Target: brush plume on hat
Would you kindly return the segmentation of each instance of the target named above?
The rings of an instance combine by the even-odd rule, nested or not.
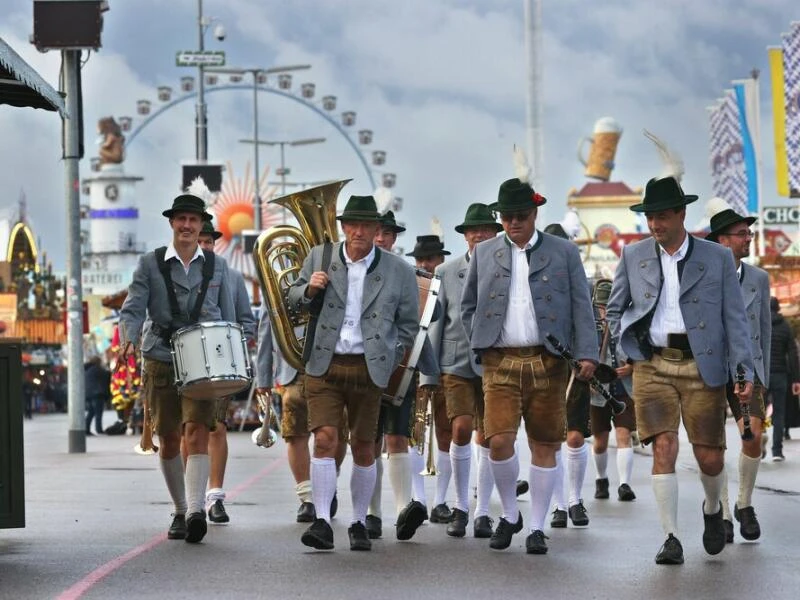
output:
[[[719,197],[713,197],[708,201],[706,205],[705,216],[710,220],[713,216],[726,210],[732,210],[732,208],[723,198]]]
[[[375,200],[378,212],[382,215],[384,215],[392,208],[392,194],[388,187],[380,187],[375,190],[373,196]]]
[[[431,232],[438,237],[440,241],[444,242],[444,234],[443,229],[440,222],[438,218],[434,216],[431,220]]]
[[[191,183],[186,190],[186,193],[201,199],[205,204],[207,206],[213,201],[214,195],[207,186],[201,176],[197,176]]]
[[[513,157],[515,176],[519,179],[521,183],[530,183],[530,172],[531,170],[524,152],[521,147],[514,145],[513,150]]]
[[[662,173],[656,179],[660,180],[670,177],[674,178],[679,184],[685,172],[684,161],[675,151],[671,150],[667,144],[650,131],[643,129],[644,135],[654,143],[660,155],[664,165]]]

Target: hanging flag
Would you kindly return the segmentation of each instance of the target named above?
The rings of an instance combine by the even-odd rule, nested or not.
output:
[[[745,174],[747,195],[747,209],[749,213],[758,213],[758,170],[757,166],[759,147],[757,139],[758,124],[756,89],[755,80],[749,79],[734,82],[734,92],[737,106]]]
[[[793,22],[789,33],[783,35],[783,44],[782,48],[783,60],[785,113],[786,119],[785,133],[790,197],[800,197],[800,22]]]
[[[784,97],[784,78],[782,49],[778,47],[769,47],[768,52],[770,70],[772,97],[773,131],[775,153],[777,194],[786,198],[790,196],[789,181],[789,172],[786,141],[786,103]]]
[[[748,185],[743,156],[744,143],[742,138],[741,123],[739,116],[739,110],[733,90],[726,90],[725,94],[711,110],[710,119],[710,159],[712,171],[712,184],[714,195],[723,198],[735,210],[741,214],[748,212]]]

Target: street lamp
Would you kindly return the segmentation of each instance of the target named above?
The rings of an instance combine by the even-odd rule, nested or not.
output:
[[[274,67],[265,69],[261,68],[215,67],[210,67],[205,70],[215,74],[221,73],[240,77],[246,74],[252,74],[253,104],[253,133],[255,142],[259,140],[258,119],[258,85],[266,83],[267,75],[278,73],[280,78],[281,74],[288,74],[289,71],[304,70],[309,69],[311,65],[294,65],[290,66]],[[258,143],[254,143],[254,172],[255,186],[253,203],[254,213],[254,229],[261,231],[262,227],[260,194],[259,183],[260,172]]]
[[[296,146],[316,144],[325,142],[327,138],[321,137],[319,138],[311,138],[292,140],[278,140],[274,141],[264,140],[239,140],[243,143],[251,143],[258,147],[259,145],[276,146],[280,146],[280,167],[275,173],[281,177],[281,195],[286,196],[286,175],[289,174],[289,170],[285,165],[285,146]],[[286,220],[286,213],[284,208],[284,223]]]

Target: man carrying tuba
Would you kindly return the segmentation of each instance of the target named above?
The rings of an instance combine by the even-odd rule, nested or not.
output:
[[[351,196],[339,218],[346,241],[315,247],[306,257],[298,277],[289,290],[288,297],[290,306],[307,311],[314,302],[320,307],[313,334],[313,345],[306,354],[304,385],[309,414],[309,430],[315,434],[311,468],[312,492],[317,518],[301,537],[302,544],[318,549],[334,549],[334,537],[330,522],[329,507],[336,488],[335,454],[338,441],[338,427],[346,412],[350,432],[353,467],[351,478],[353,513],[349,534],[351,550],[371,550],[371,544],[365,525],[367,508],[376,478],[374,447],[382,389],[386,387],[390,376],[413,341],[418,328],[418,292],[413,269],[400,258],[375,248],[374,238],[380,224],[380,216],[373,196]]]

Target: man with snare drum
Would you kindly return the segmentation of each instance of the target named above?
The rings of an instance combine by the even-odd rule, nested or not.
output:
[[[199,192],[178,195],[170,209],[163,212],[174,232],[169,246],[149,252],[140,258],[120,313],[121,361],[141,349],[143,357],[143,391],[152,420],[154,431],[159,437],[161,470],[174,505],[173,519],[168,531],[168,539],[184,539],[190,543],[199,543],[206,533],[205,494],[209,471],[208,445],[209,433],[215,426],[216,398],[195,400],[182,395],[176,387],[170,343],[171,336],[176,330],[198,322],[219,321],[235,322],[236,318],[230,287],[229,267],[224,259],[200,248],[197,240],[203,223],[212,219],[205,209],[205,203]],[[185,437],[188,454],[185,471],[180,454],[181,437]],[[142,330],[146,321],[149,325],[143,337]]]

